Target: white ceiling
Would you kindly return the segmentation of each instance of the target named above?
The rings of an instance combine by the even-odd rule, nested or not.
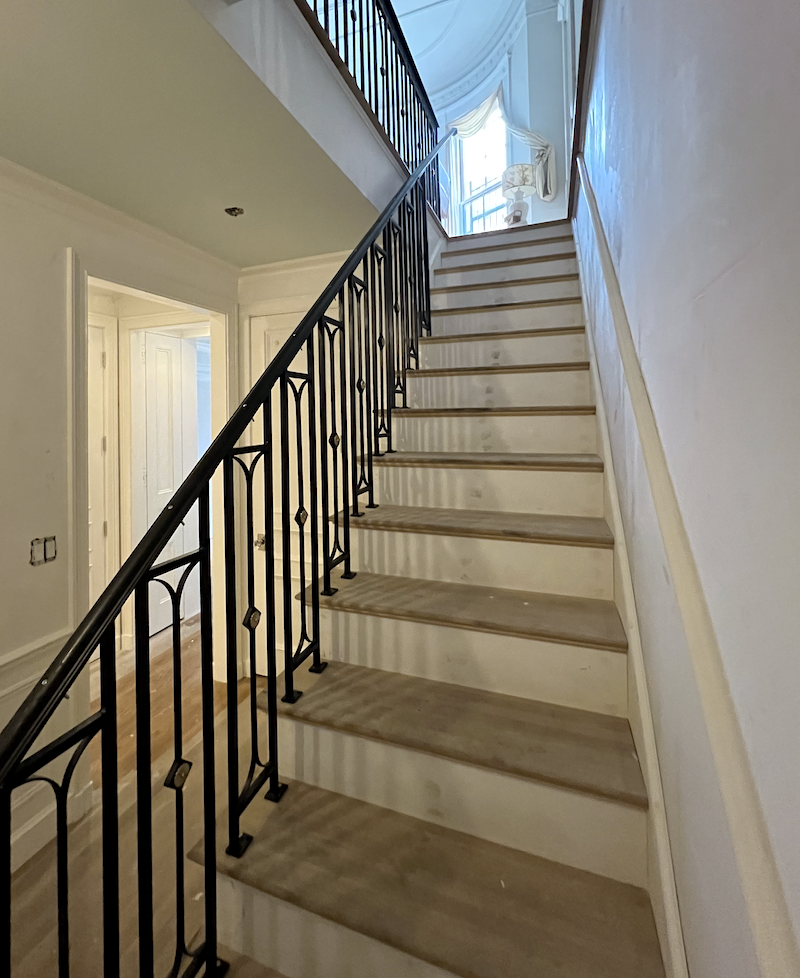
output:
[[[427,90],[434,101],[440,93],[459,82],[487,58],[499,41],[511,18],[520,8],[522,0],[393,0],[395,9]]]
[[[241,267],[353,248],[376,217],[375,209],[200,13],[185,0],[62,0],[0,0],[0,155]],[[223,212],[229,206],[243,206],[246,215],[233,219]]]

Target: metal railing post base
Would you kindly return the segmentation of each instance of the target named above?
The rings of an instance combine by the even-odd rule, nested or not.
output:
[[[242,857],[254,839],[250,834],[242,833],[236,841],[228,845],[225,850],[226,854],[238,859]]]

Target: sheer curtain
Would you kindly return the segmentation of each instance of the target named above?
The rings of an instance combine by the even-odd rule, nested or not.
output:
[[[459,137],[465,139],[475,135],[483,128],[494,109],[498,107],[510,133],[535,150],[534,166],[537,194],[544,201],[551,201],[555,198],[557,190],[555,156],[553,146],[540,134],[515,125],[506,110],[502,83],[498,89],[476,108],[459,119],[452,121],[448,128],[456,128]]]

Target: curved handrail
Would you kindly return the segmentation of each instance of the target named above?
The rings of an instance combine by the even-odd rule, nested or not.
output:
[[[107,629],[112,626],[123,605],[142,581],[225,457],[236,445],[271,390],[299,353],[315,327],[364,258],[372,244],[387,226],[396,210],[433,162],[455,132],[451,130],[413,172],[289,338],[219,434],[63,647],[53,662],[0,733],[0,785],[4,785],[15,767],[24,757],[98,646]]]

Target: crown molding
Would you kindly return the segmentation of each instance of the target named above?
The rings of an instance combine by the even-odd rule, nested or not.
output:
[[[488,53],[479,64],[453,84],[431,95],[431,102],[437,113],[468,95],[486,81],[497,68],[508,53],[526,24],[528,13],[526,0],[520,0],[519,4],[509,10]]]

